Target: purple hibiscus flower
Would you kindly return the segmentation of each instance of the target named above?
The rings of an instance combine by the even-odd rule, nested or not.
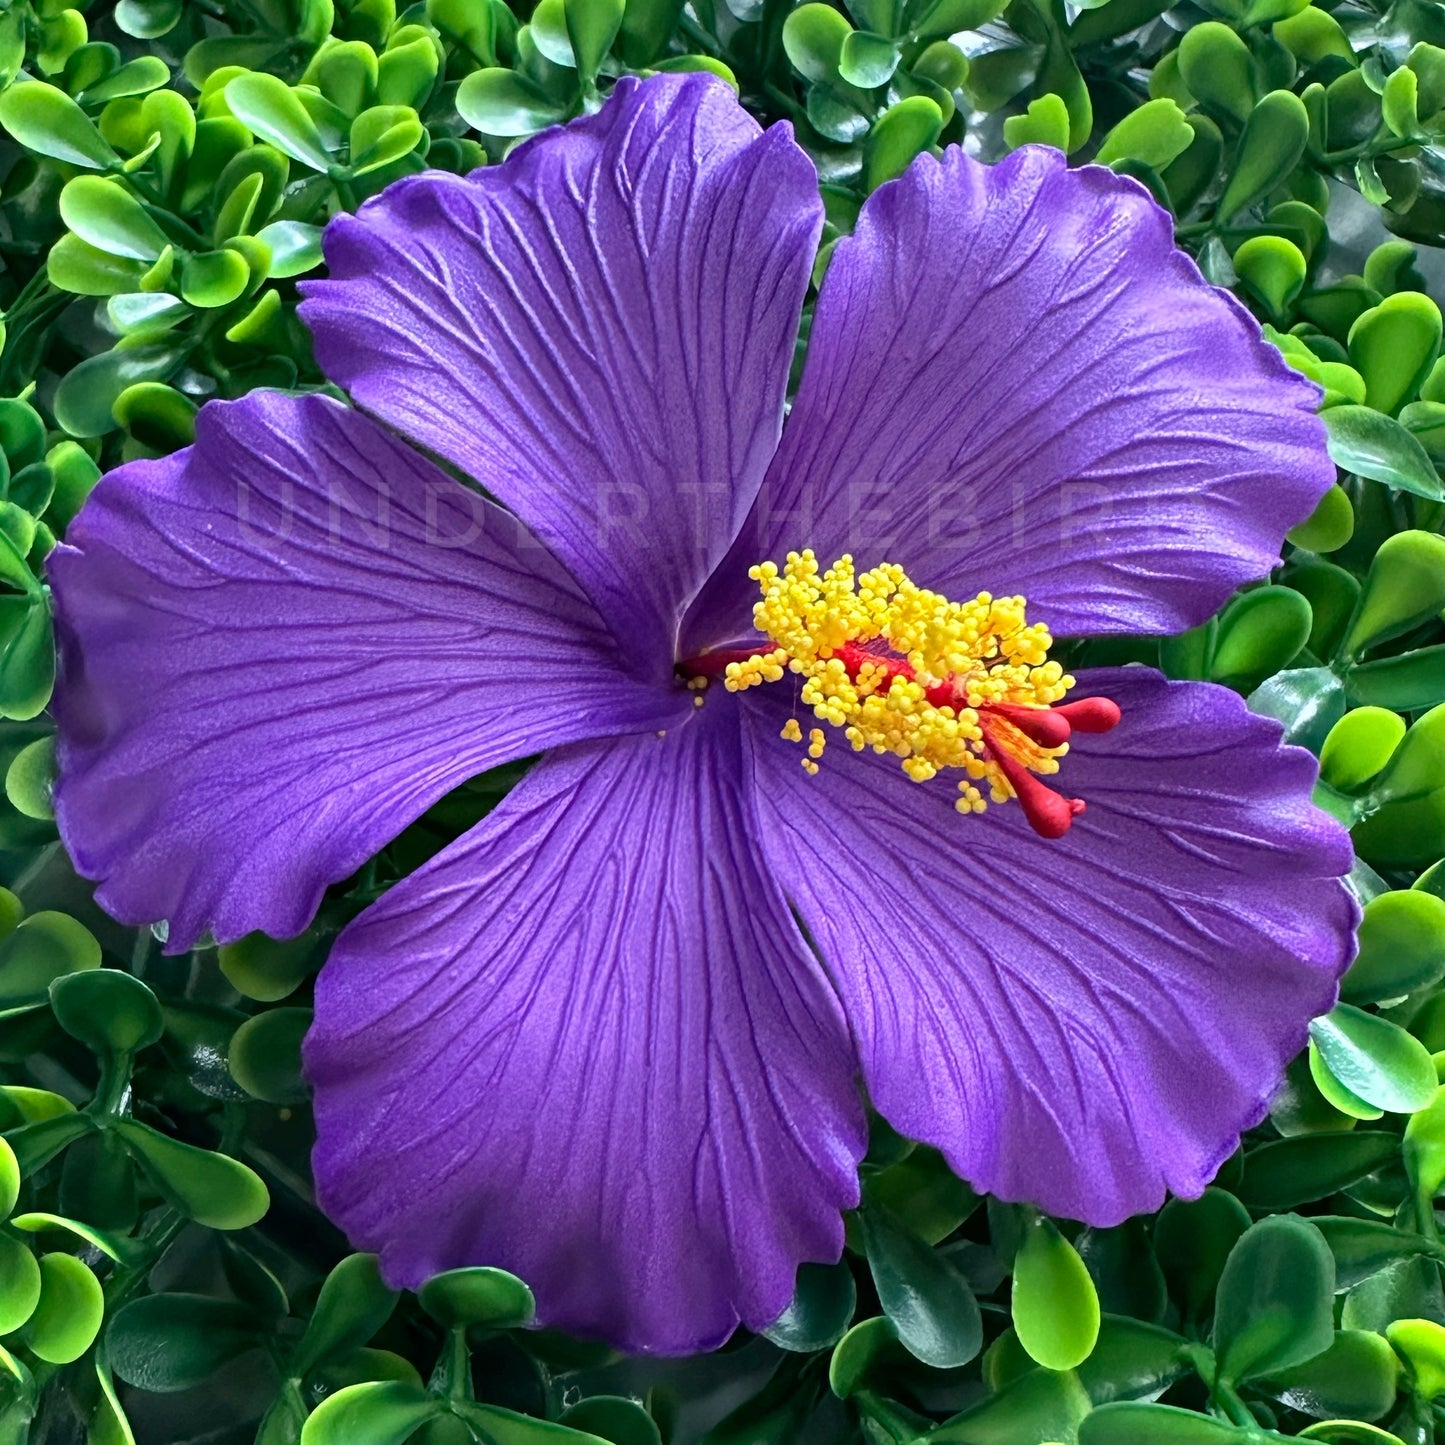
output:
[[[505,760],[544,755],[494,812],[351,923],[321,973],[305,1063],[315,1088],[320,1202],[398,1285],[462,1264],[500,1264],[534,1285],[542,1321],[640,1350],[699,1350],[783,1311],[800,1261],[836,1259],[866,1137],[863,1098],[980,1189],[1103,1226],[1202,1188],[1264,1103],[1352,953],[1347,835],[1309,803],[1314,763],[1231,692],[1133,667],[1068,676],[1048,656],[1052,634],[1171,633],[1201,622],[1241,583],[1264,574],[1333,478],[1310,385],[1289,371],[1246,313],[1173,247],[1168,219],[1136,183],[1031,147],[988,169],[953,148],[873,193],[826,273],[796,403],[783,427],[785,386],[822,220],[815,170],[783,124],[763,133],[715,78],[623,80],[600,113],[531,140],[495,169],[403,180],[326,233],[330,279],[310,285],[304,308],[324,370],[356,403],[262,393],[202,410],[194,447],[106,475],[51,564],[63,643],[57,817],[77,864],[126,923],[168,920],[170,945],[303,930],[321,898],[451,788]]]

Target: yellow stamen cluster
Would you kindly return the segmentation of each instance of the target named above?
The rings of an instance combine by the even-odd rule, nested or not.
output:
[[[1023,597],[995,597],[985,592],[962,604],[915,585],[898,565],[884,564],[857,575],[850,555],[821,571],[813,552],[790,553],[783,568],[767,561],[749,570],[763,594],[754,609],[754,625],[777,645],[771,650],[728,665],[723,679],[729,692],[780,680],[790,671],[803,679],[799,697],[819,721],[841,729],[853,749],[897,754],[908,777],[925,782],[946,767],[965,771],[957,806],[961,812],[982,812],[987,804],[976,783],[987,783],[993,802],[1005,801],[1014,792],[985,742],[978,709],[997,704],[1044,708],[1063,699],[1074,680],[1046,656],[1053,640],[1044,625],[1027,621]],[[1053,774],[1068,747],[1043,748],[997,715],[989,721],[992,740],[1020,764],[1038,773]],[[827,740],[822,728],[812,728],[804,768],[814,774]],[[797,719],[790,719],[781,736],[795,743],[803,739]],[[929,699],[929,692],[947,688],[949,703]]]

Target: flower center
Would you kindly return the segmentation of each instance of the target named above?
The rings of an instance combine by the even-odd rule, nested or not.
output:
[[[1119,721],[1118,705],[1103,697],[1063,703],[1075,680],[1046,655],[1053,641],[1044,624],[1027,622],[1024,598],[981,594],[961,604],[914,584],[900,566],[886,563],[858,575],[848,554],[823,571],[811,550],[789,554],[783,568],[766,561],[749,570],[762,591],[753,622],[775,645],[750,651],[714,652],[679,665],[695,681],[719,675],[730,692],[781,680],[790,672],[802,678],[799,697],[819,721],[841,730],[853,750],[896,754],[909,778],[923,783],[948,768],[963,772],[956,809],[965,815],[1017,797],[1032,827],[1044,837],[1060,838],[1086,806],[1053,790],[1040,779],[1057,773],[1073,732],[1105,732]],[[828,738],[821,727],[813,727],[802,767],[815,775]],[[781,735],[793,743],[804,740],[797,718],[790,718]]]

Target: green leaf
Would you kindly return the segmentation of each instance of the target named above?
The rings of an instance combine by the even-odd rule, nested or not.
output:
[[[528,23],[528,37],[542,57],[554,66],[576,69],[576,62],[571,40],[567,30],[564,0],[539,0]]]
[[[1342,1083],[1330,1072],[1315,1042],[1311,1038],[1307,1051],[1308,1066],[1311,1078],[1322,1096],[1335,1111],[1351,1118],[1367,1121],[1377,1120],[1383,1116],[1383,1110],[1363,1100]]]
[[[177,1208],[201,1224],[214,1229],[227,1230],[244,1228],[260,1220],[269,1206],[269,1197],[263,1181],[248,1167],[227,1156],[181,1143],[131,1119],[116,1119],[111,1126],[133,1156],[143,1164],[159,1191]]]
[[[493,1445],[609,1445],[608,1441],[596,1435],[492,1406],[458,1401],[454,1408],[462,1419],[481,1433],[481,1438]],[[353,1445],[351,1437],[337,1437],[336,1445]],[[317,1445],[303,1435],[302,1445]],[[362,1437],[357,1437],[354,1445],[363,1445]]]
[[[365,41],[333,41],[320,51],[303,76],[303,82],[314,86],[331,102],[339,107],[346,116],[353,117],[365,107],[375,91],[379,70],[376,52]]]
[[[799,1268],[794,1298],[779,1319],[761,1333],[781,1349],[803,1353],[812,1353],[833,1347],[847,1331],[856,1308],[856,1289],[851,1271],[845,1261],[835,1265],[804,1263]]]
[[[51,608],[37,591],[28,597],[0,597],[0,716],[20,721],[35,717],[51,698],[55,677],[55,644],[51,627]]]
[[[596,1396],[583,1400],[564,1411],[558,1424],[568,1429],[588,1433],[613,1445],[662,1445],[662,1438],[657,1424],[635,1400],[616,1396]]]
[[[310,932],[289,940],[276,940],[258,931],[218,949],[218,960],[222,972],[237,991],[249,998],[264,1002],[274,1002],[289,995],[318,967],[325,953],[327,941]]]
[[[428,35],[400,45],[393,44],[379,57],[376,87],[376,99],[379,104],[402,105],[418,109],[423,107],[432,93],[439,71],[437,47],[433,39]]]
[[[10,1144],[0,1137],[0,1221],[8,1218],[18,1199],[21,1181],[21,1176],[18,1163]],[[7,1332],[0,1329],[0,1334]]]
[[[1398,1388],[1399,1365],[1394,1354],[1382,1336],[1369,1331],[1341,1330],[1327,1350],[1314,1359],[1273,1376],[1262,1388],[1289,1407],[1318,1418],[1347,1415],[1370,1421],[1383,1417],[1394,1405]]]
[[[171,79],[171,71],[159,55],[141,55],[122,65],[99,82],[86,87],[81,98],[88,105],[107,102],[117,99],[147,94],[167,85]]]
[[[97,1347],[94,1356],[95,1373],[101,1392],[91,1419],[87,1445],[136,1445],[135,1438],[115,1390],[107,1355],[102,1341]]]
[[[305,1333],[291,1361],[292,1372],[303,1377],[324,1359],[342,1356],[366,1344],[391,1316],[399,1295],[382,1281],[376,1255],[357,1253],[340,1260],[324,1281]]]
[[[179,1392],[201,1385],[232,1360],[266,1343],[267,1334],[259,1317],[240,1303],[185,1293],[165,1293],[146,1296],[127,1303],[113,1316],[106,1333],[106,1345],[114,1374],[136,1388],[159,1393]]]
[[[1318,751],[1332,728],[1345,713],[1345,693],[1340,679],[1329,667],[1293,669],[1270,678],[1247,697],[1251,711],[1274,718],[1285,725],[1285,740]]]
[[[1184,113],[1174,100],[1165,97],[1148,101],[1128,113],[1106,136],[1094,158],[1096,164],[1111,165],[1125,161],[1134,161],[1162,172],[1194,142],[1195,132]]]
[[[1180,76],[1188,90],[1200,103],[1237,121],[1245,123],[1254,109],[1256,92],[1254,62],[1244,42],[1228,27],[1218,22],[1206,21],[1186,30],[1177,49]]]
[[[1342,982],[1342,997],[1351,1004],[1365,1004],[1400,998],[1433,985],[1445,977],[1445,901],[1429,893],[1398,889],[1381,895],[1366,903],[1359,932],[1359,953]]]
[[[565,112],[536,87],[519,75],[503,68],[489,68],[472,72],[463,79],[454,98],[457,111],[470,126],[484,134],[505,137],[530,135],[562,120]]]
[[[269,275],[279,280],[289,276],[299,276],[321,264],[321,227],[300,221],[273,221],[256,232],[256,237],[272,254]]]
[[[1007,117],[1002,124],[1005,144],[1012,150],[1028,144],[1048,145],[1060,150],[1067,151],[1070,137],[1070,118],[1068,108],[1062,97],[1052,93],[1047,93],[1030,101],[1025,114]]]
[[[1349,331],[1348,346],[1351,363],[1366,381],[1366,403],[1379,411],[1392,414],[1412,398],[1438,357],[1442,333],[1441,310],[1428,296],[1415,292],[1401,292],[1389,296],[1357,318]]]
[[[1321,751],[1321,777],[1332,787],[1346,794],[1358,791],[1386,766],[1406,731],[1405,722],[1395,712],[1373,707],[1359,707],[1346,714],[1331,730]],[[1373,1002],[1378,999],[1370,998],[1362,1001]]]
[[[1348,495],[1342,487],[1334,485],[1327,490],[1309,518],[1290,529],[1287,535],[1289,541],[1296,547],[1317,553],[1333,552],[1344,546],[1353,534],[1355,519],[1352,505]]]
[[[450,1270],[433,1276],[417,1292],[418,1301],[428,1313],[446,1328],[483,1324],[492,1328],[510,1328],[529,1324],[535,1313],[535,1299],[525,1283],[505,1270],[489,1267],[475,1267]]]
[[[1264,304],[1273,316],[1279,317],[1298,295],[1307,274],[1307,260],[1297,245],[1285,238],[1273,235],[1255,235],[1243,242],[1235,252],[1232,261],[1237,276]]]
[[[1100,1407],[1081,1422],[1077,1435],[1078,1445],[1265,1445],[1272,1437],[1261,1431],[1240,1429],[1213,1417],[1172,1406],[1131,1402],[1116,1402]]]
[[[15,1216],[10,1222],[15,1228],[31,1233],[46,1231],[57,1231],[68,1233],[116,1262],[131,1263],[146,1256],[147,1248],[144,1243],[94,1227],[82,1221],[44,1212],[31,1212]]]
[[[1420,798],[1436,792],[1445,776],[1445,704],[1428,711],[1414,722],[1396,749],[1390,762],[1373,791],[1379,798],[1394,801]]]
[[[1253,1224],[1231,1251],[1219,1284],[1213,1334],[1219,1379],[1233,1384],[1286,1370],[1320,1355],[1334,1340],[1333,1294],[1335,1280],[1333,1258],[1320,1232],[1305,1220],[1291,1215],[1276,1215]]]
[[[982,1321],[977,1302],[961,1271],[946,1257],[903,1228],[876,1204],[860,1211],[863,1240],[880,1304],[896,1329],[898,1339],[909,1352],[926,1364],[943,1369],[959,1366],[974,1358],[982,1347]]]
[[[623,0],[564,0],[566,27],[577,70],[585,84],[594,81],[621,28],[625,8]]]
[[[62,91],[43,82],[34,81],[14,85],[0,94],[0,123],[20,145],[39,154],[87,169],[99,170],[118,166],[119,158],[78,104]]]
[[[56,529],[63,531],[74,518],[101,474],[95,462],[76,442],[67,440],[52,448],[46,457],[53,476],[55,487],[48,515]],[[4,663],[0,661],[0,699],[5,696]],[[6,636],[4,622],[0,618],[0,639]],[[20,716],[7,711],[6,716]],[[48,612],[46,634],[48,639]]]
[[[943,127],[943,113],[934,101],[924,96],[910,96],[895,103],[875,122],[868,134],[865,146],[864,176],[866,189],[871,192],[886,182],[902,175],[917,156],[935,144]]]
[[[16,809],[27,817],[44,821],[54,821],[52,791],[55,777],[54,736],[47,736],[25,746],[13,758],[5,774],[4,788],[6,797]]]
[[[47,276],[54,286],[77,295],[112,296],[137,289],[147,269],[143,263],[116,256],[91,245],[73,234],[65,234],[51,249],[46,260]]]
[[[154,39],[166,34],[177,24],[182,12],[182,0],[119,0],[114,13],[117,26],[127,34],[140,39]]]
[[[1157,1394],[1192,1370],[1187,1340],[1172,1331],[1134,1319],[1104,1314],[1098,1340],[1089,1358],[1079,1366],[1076,1374],[1096,1406],[1117,1398],[1138,1398]]]
[[[65,914],[43,910],[27,918],[12,932],[0,939],[0,1009],[43,1001],[53,981],[66,974],[100,968],[101,949],[94,937],[82,924]]]
[[[53,1364],[67,1364],[79,1358],[94,1342],[104,1317],[104,1296],[100,1285],[93,1272],[80,1260],[67,1254],[53,1253],[42,1257],[39,1262],[41,1285],[39,1301],[24,1328],[26,1345],[38,1358]]]
[[[931,39],[944,38],[966,31],[977,30],[1004,12],[1007,0],[930,0],[926,0],[913,27],[913,36],[918,39]]]
[[[93,1129],[95,1124],[87,1114],[71,1113],[29,1123],[6,1134],[6,1138],[14,1153],[23,1176],[30,1174],[41,1168],[70,1144]]]
[[[489,4],[478,4],[473,0],[426,0],[426,16],[443,36],[457,44],[475,60],[484,65],[495,65],[497,57],[495,53],[493,12]]]
[[[1321,415],[1326,426],[1331,457],[1342,469],[1395,488],[1434,500],[1445,500],[1445,491],[1433,464],[1418,440],[1397,421],[1369,407],[1352,405],[1328,407]]]
[[[1391,1112],[1410,1113],[1428,1106],[1437,1086],[1434,1064],[1423,1044],[1391,1021],[1344,1003],[1310,1025],[1310,1035],[1330,1073],[1355,1096],[1374,1107]]]
[[[1408,1174],[1415,1185],[1418,1196],[1425,1201],[1433,1199],[1445,1183],[1445,1090],[1439,1090],[1427,1108],[1414,1114],[1406,1126],[1401,1153]]]
[[[1090,1401],[1075,1373],[1037,1369],[1018,1379],[997,1394],[948,1420],[927,1435],[928,1445],[1020,1445],[1026,1441],[1040,1442],[1073,1440],[1090,1409]]]
[[[94,176],[79,176],[67,183],[59,198],[60,215],[70,229],[89,244],[110,254],[151,262],[159,256],[168,243],[167,238],[142,205],[119,182]]]
[[[1386,1337],[1407,1367],[1416,1392],[1425,1400],[1434,1399],[1445,1393],[1445,1328],[1433,1320],[1421,1319],[1395,1320],[1386,1328]]]
[[[891,1363],[910,1358],[899,1342],[897,1328],[888,1316],[882,1315],[864,1320],[852,1326],[833,1350],[829,1368],[829,1383],[832,1394],[841,1399],[850,1398],[865,1387],[881,1363]]]
[[[332,158],[314,121],[296,92],[277,76],[263,73],[247,73],[230,80],[225,87],[225,100],[233,115],[244,123],[259,138],[269,143],[289,157],[322,174],[329,173]]]
[[[1445,537],[1416,530],[1400,532],[1386,539],[1375,554],[1341,651],[1352,658],[1368,648],[1406,632],[1441,612],[1445,605]]]
[[[1313,1216],[1311,1222],[1321,1231],[1336,1261],[1336,1290],[1350,1290],[1367,1278],[1399,1261],[1422,1256],[1441,1257],[1440,1245],[1421,1236],[1398,1229],[1382,1221],[1341,1216]]]
[[[99,1055],[130,1054],[160,1039],[163,1029],[161,1011],[154,994],[141,980],[116,969],[100,969],[61,977],[50,985],[51,1007],[61,1027]]]
[[[1014,1265],[1011,1316],[1021,1344],[1034,1361],[1052,1370],[1072,1370],[1090,1356],[1100,1327],[1100,1307],[1094,1283],[1077,1251],[1050,1220],[1037,1216],[1028,1227]]]
[[[308,1091],[301,1072],[301,1044],[312,1018],[311,1008],[277,1008],[255,1015],[240,1026],[232,1037],[228,1053],[228,1065],[233,1077],[252,1097],[280,1105],[300,1103],[305,1100]]]
[[[1381,1131],[1352,1130],[1335,1134],[1319,1133],[1274,1141],[1260,1146],[1247,1153],[1243,1179],[1237,1191],[1242,1202],[1254,1209],[1288,1209],[1326,1197],[1350,1186],[1399,1155],[1400,1145],[1397,1135]]]
[[[1288,90],[1276,90],[1264,95],[1251,110],[1236,151],[1230,177],[1217,210],[1219,219],[1228,220],[1276,190],[1295,168],[1304,152],[1309,133],[1308,115],[1300,98]]]
[[[830,4],[805,3],[790,11],[783,25],[782,42],[788,61],[807,79],[815,83],[827,83],[838,80],[843,46],[854,32],[846,17]]]
[[[182,264],[180,293],[186,302],[204,309],[213,309],[229,305],[243,294],[252,277],[244,256],[234,249],[222,248],[190,255]]]
[[[1387,76],[1381,96],[1383,118],[1394,134],[1403,138],[1415,138],[1420,132],[1417,104],[1418,80],[1414,73],[1404,66]]]
[[[42,1277],[38,1261],[25,1243],[9,1234],[0,1234],[0,1335],[6,1335],[20,1328],[31,1316],[40,1298]]]
[[[1248,691],[1268,676],[1283,669],[1307,643],[1313,618],[1308,601],[1299,593],[1285,586],[1268,585],[1243,594],[1232,602],[1221,616],[1210,668],[1210,679]]]
[[[1445,855],[1445,787],[1397,801],[1388,802],[1353,827],[1352,836],[1357,853],[1372,864],[1381,867],[1423,867]]]
[[[839,73],[844,81],[864,89],[873,89],[885,85],[892,79],[901,58],[901,50],[899,42],[888,37],[861,31],[853,31],[845,38],[838,64]]]
[[[55,394],[54,409],[58,423],[74,437],[101,437],[116,428],[112,407],[123,391],[141,381],[166,381],[183,365],[193,343],[184,337],[117,347],[84,360],[65,374]]]
[[[405,106],[376,106],[361,113],[352,124],[349,137],[349,171],[354,175],[360,176],[393,164],[409,154],[421,143],[426,132],[416,112]]]
[[[143,446],[164,454],[194,443],[197,407],[191,399],[172,387],[160,382],[140,382],[125,389],[116,399],[112,409],[113,416],[130,437]]]
[[[890,1162],[880,1160],[872,1149],[863,1180],[864,1200],[886,1207],[903,1226],[930,1245],[941,1242],[964,1222],[979,1204],[979,1196],[956,1176],[936,1149],[918,1145]],[[886,1167],[873,1168],[874,1164],[886,1162]]]

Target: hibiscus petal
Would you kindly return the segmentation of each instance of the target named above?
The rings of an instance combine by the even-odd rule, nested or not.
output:
[[[856,1164],[866,1143],[853,1055],[837,1001],[754,850],[747,759],[733,713],[719,709],[665,736],[572,748],[548,756],[479,827],[381,899],[342,934],[318,981],[316,1022],[305,1046],[319,1135],[314,1164],[322,1204],[358,1247],[378,1251],[389,1280],[412,1287],[435,1270],[487,1263],[517,1272],[536,1290],[540,1321],[636,1351],[685,1352],[718,1346],[739,1321],[763,1327],[788,1305],[799,1261],[837,1259],[843,1239],[839,1210],[857,1203]]]
[[[735,635],[754,598],[745,570],[756,561],[809,545],[826,561],[851,551],[862,565],[898,561],[920,585],[957,595],[1022,593],[1058,635],[1179,631],[1205,620],[1242,583],[1276,564],[1286,529],[1305,518],[1334,479],[1313,384],[1291,371],[1238,301],[1205,283],[1194,263],[1173,245],[1169,218],[1136,182],[1095,166],[1071,171],[1051,147],[1026,147],[988,168],[951,147],[939,162],[927,156],[868,198],[853,237],[836,247],[818,304],[801,387],[755,511],[689,631],[696,645]]]
[[[1124,720],[1108,735],[1077,738],[1059,778],[1088,808],[1058,842],[1034,835],[1015,804],[992,807],[981,817],[958,817],[949,783],[912,784],[892,757],[828,754],[816,779],[798,770],[796,751],[776,739],[786,698],[751,703],[765,852],[840,987],[873,1102],[898,1130],[939,1147],[959,1174],[980,1189],[1102,1226],[1159,1206],[1166,1190],[1195,1197],[1264,1109],[1287,1061],[1304,1045],[1308,1020],[1330,1008],[1352,950],[1356,908],[1337,876],[1350,866],[1348,834],[1309,802],[1315,760],[1299,749],[1281,747],[1279,725],[1249,713],[1237,694],[1132,668],[1081,674],[1077,695],[1104,694],[1121,704]]]
[[[600,112],[520,146],[503,165],[460,178],[434,173],[397,182],[355,216],[334,219],[324,238],[331,279],[308,285],[303,308],[323,369],[363,406],[481,482],[562,556],[645,667],[667,672],[674,659],[678,618],[739,529],[776,447],[800,310],[822,221],[816,174],[784,123],[764,134],[715,76],[622,80]]]
[[[328,398],[259,393],[202,409],[195,446],[162,460],[135,462],[104,477],[49,565],[58,611],[63,667],[54,705],[59,726],[57,820],[74,859],[107,909],[132,925],[168,919],[170,948],[186,948],[207,928],[226,940],[256,928],[284,938],[306,927],[326,886],[347,876],[444,793],[484,769],[559,742],[663,726],[687,700],[627,679],[608,631],[567,573],[502,510],[465,489],[366,418]]]

